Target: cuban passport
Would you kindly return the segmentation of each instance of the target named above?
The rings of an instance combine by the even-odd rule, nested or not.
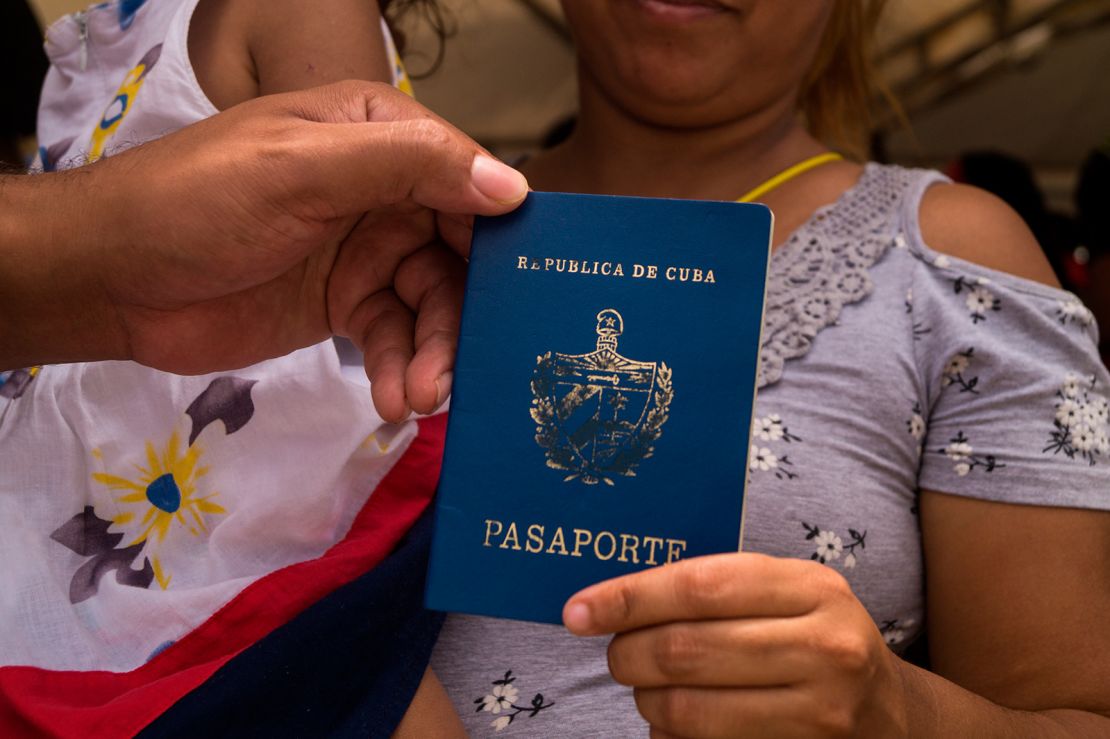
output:
[[[578,195],[536,192],[514,213],[475,222],[426,592],[428,608],[560,624],[564,601],[580,588],[608,578],[705,554],[739,549],[772,222],[768,208],[754,204]]]

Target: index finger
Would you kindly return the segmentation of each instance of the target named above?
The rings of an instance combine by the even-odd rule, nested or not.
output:
[[[318,201],[318,212],[335,211],[337,215],[349,215],[409,201],[445,213],[499,215],[514,209],[524,198],[529,187],[523,175],[492,157],[468,136],[403,93],[379,83],[345,82],[283,96],[272,104],[307,123],[300,135],[292,137],[289,143],[302,156],[298,164],[298,200]]]
[[[823,566],[804,560],[785,559],[750,553],[730,553],[697,557],[605,581],[580,591],[569,599],[563,610],[564,625],[573,633],[584,636],[624,632],[651,625],[680,621],[753,617],[784,617],[804,615],[817,608],[824,581],[833,573]]]

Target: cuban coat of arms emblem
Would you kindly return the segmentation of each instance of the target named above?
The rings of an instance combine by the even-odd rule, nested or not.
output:
[[[639,463],[653,454],[655,442],[660,438],[673,396],[670,368],[663,362],[630,360],[617,352],[618,339],[624,332],[623,318],[617,310],[608,307],[597,314],[596,351],[584,354],[566,354],[549,351],[538,357],[531,383],[532,393],[531,416],[537,425],[535,439],[538,445],[545,450],[547,467],[568,472],[564,481],[578,480],[591,486],[601,482],[613,486],[615,476],[634,477]]]

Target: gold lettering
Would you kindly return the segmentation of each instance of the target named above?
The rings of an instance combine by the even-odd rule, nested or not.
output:
[[[655,279],[657,276],[657,267],[654,265],[649,265],[647,271],[647,275],[646,275],[648,279]]]
[[[588,530],[575,528],[573,529],[575,537],[574,549],[570,556],[578,557],[582,556],[580,551],[581,547],[589,544],[592,538],[592,533]]]
[[[556,554],[580,558],[591,554],[601,561],[608,561],[615,558],[622,563],[644,564],[650,566],[673,563],[685,557],[688,546],[687,540],[629,534],[618,534],[608,531],[595,532],[584,528],[569,528],[573,533],[573,545],[568,547],[566,534],[562,526],[555,527],[549,542],[545,537],[547,532],[544,525],[535,523],[528,525],[514,521],[504,522],[494,519],[485,519],[484,547],[496,546],[501,549],[527,552],[531,554]],[[525,532],[526,539],[523,546],[520,537],[521,530]]]
[[[707,271],[705,279],[705,283],[715,283],[714,273],[712,269]]]
[[[565,539],[562,527],[557,527],[551,543],[545,553],[552,554],[557,553],[563,555],[570,554],[565,545]],[[555,550],[557,545],[561,551],[557,552]]]
[[[578,260],[573,260],[569,260],[570,267],[569,268],[569,273],[578,273],[579,269],[579,264]]]
[[[551,269],[555,262],[554,258],[544,258],[544,270],[547,271]]]
[[[605,262],[601,264],[601,274],[605,276],[610,276],[612,272],[612,262]]]
[[[672,266],[666,268],[665,274],[665,278],[670,281],[674,281],[676,274],[676,268]]]
[[[693,271],[693,282],[703,282],[703,274],[702,270],[695,268]]]
[[[489,541],[492,536],[496,536],[500,534],[503,528],[501,521],[487,519],[485,520],[486,528],[486,534],[483,546],[489,547],[490,545]],[[492,531],[492,525],[496,525],[496,531]]]
[[[606,561],[612,558],[615,554],[617,545],[615,535],[607,531],[601,531],[596,537],[594,541],[594,552],[599,560]],[[601,554],[600,544],[603,537],[607,537],[611,543],[607,556]]]
[[[621,534],[621,553],[617,561],[624,562],[630,561],[638,565],[639,561],[637,551],[639,544],[639,537],[631,534]],[[631,561],[626,555],[631,552]],[[631,539],[631,545],[629,542]]]
[[[505,549],[511,548],[511,549],[520,551],[521,547],[519,541],[516,522],[511,522],[504,539],[500,545],[500,548]],[[510,541],[513,543],[510,545]]]
[[[528,265],[528,257],[524,256],[518,256],[517,269],[527,269]]]
[[[639,278],[643,277],[645,273],[645,269],[643,265],[639,264],[633,264],[632,278]]]
[[[613,276],[624,277],[624,272],[621,263],[617,263],[613,272]]]
[[[689,280],[690,272],[690,268],[682,267],[678,269],[679,275],[679,281],[683,282],[687,282]]]
[[[527,530],[527,536],[528,540],[525,545],[525,551],[531,553],[537,553],[542,551],[543,547],[543,540],[544,526],[537,524],[531,524]]]

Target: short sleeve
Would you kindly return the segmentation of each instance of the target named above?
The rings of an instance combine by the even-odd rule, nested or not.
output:
[[[906,304],[913,315],[914,347],[922,392],[924,426],[919,488],[1001,502],[1110,510],[1110,441],[1108,437],[1108,405],[1110,378],[1098,355],[1098,333],[1092,313],[1072,294],[936,252],[917,242],[911,249],[918,258]]]

